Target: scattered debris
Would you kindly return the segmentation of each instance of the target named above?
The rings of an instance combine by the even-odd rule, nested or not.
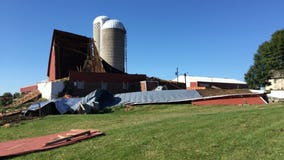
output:
[[[89,113],[93,113],[97,110],[101,110],[108,106],[112,106],[114,102],[113,99],[113,95],[109,93],[105,90],[96,90],[81,98],[63,98],[55,99],[50,101],[40,102],[33,103],[24,114],[27,116],[43,116],[51,114],[57,114],[76,113],[82,113],[80,114]]]
[[[104,133],[98,130],[90,130],[76,129],[72,129],[72,130],[65,132],[57,133],[38,137],[28,138],[18,140],[14,140],[0,143],[0,158],[15,156],[34,152],[39,151],[47,150],[60,147],[63,146],[73,144],[80,141],[94,137],[102,135],[104,135]]]
[[[1,126],[3,128],[8,128],[12,125],[9,123],[7,123]]]
[[[125,104],[124,109],[125,112],[127,112],[133,109],[134,105],[133,107],[133,104]]]
[[[5,106],[5,108],[9,108],[13,106],[18,106],[27,102],[40,96],[42,94],[37,90],[38,89],[34,90],[25,95],[24,96],[13,103],[7,106]]]
[[[1,118],[0,125],[1,126],[2,126],[8,123],[17,123],[23,120],[28,120],[36,118],[34,117],[28,117],[23,115],[22,112],[23,111],[16,111],[18,112],[5,113],[7,114],[0,115],[0,120]]]
[[[267,102],[262,98],[263,94],[256,93],[252,93],[248,90],[224,90],[220,89],[202,90],[186,90],[167,90],[153,91],[135,92],[123,93],[112,95],[108,91],[104,90],[96,90],[81,98],[62,98],[44,102],[35,103],[31,105],[28,109],[25,114],[27,116],[42,116],[50,114],[59,114],[74,113],[87,114],[102,110],[107,107],[122,106],[126,106],[129,104],[133,105],[152,104],[184,103],[191,103],[197,105],[224,105],[228,104],[231,105],[260,104],[266,104]],[[129,111],[130,107],[125,107],[125,111]]]

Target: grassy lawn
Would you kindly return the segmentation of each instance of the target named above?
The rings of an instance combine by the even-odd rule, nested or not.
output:
[[[186,104],[176,104],[174,105],[160,105],[138,106],[126,112],[122,109],[116,109],[113,113],[90,115],[71,115],[49,116],[39,119],[32,120],[13,125],[8,128],[0,128],[0,141],[10,140],[42,135],[75,129],[98,129],[106,132],[105,136],[95,138],[71,145],[47,151],[34,153],[16,157],[13,159],[55,159],[124,159],[188,159],[280,159],[284,159],[284,104],[256,106],[194,106]]]

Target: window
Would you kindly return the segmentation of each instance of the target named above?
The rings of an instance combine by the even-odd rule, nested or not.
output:
[[[74,82],[74,86],[78,88],[79,89],[85,89],[85,85],[84,82]]]
[[[106,82],[101,82],[101,89],[106,90],[107,90],[108,83]]]
[[[127,90],[128,88],[128,82],[123,82],[122,86],[123,84],[123,89]]]

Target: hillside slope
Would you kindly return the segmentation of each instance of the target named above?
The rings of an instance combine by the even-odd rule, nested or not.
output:
[[[111,159],[218,159],[284,159],[284,107],[280,104],[276,105],[254,106],[207,106],[199,107],[186,104],[184,105],[160,105],[142,106],[131,108],[126,112],[121,108],[116,108],[113,113],[92,115],[72,115],[48,116],[41,119],[32,120],[13,125],[8,128],[1,128],[0,141],[30,137],[59,132],[77,128],[80,129],[98,129],[103,131],[107,134],[102,137],[95,138],[72,145],[48,151],[34,153],[13,158],[15,159]]]

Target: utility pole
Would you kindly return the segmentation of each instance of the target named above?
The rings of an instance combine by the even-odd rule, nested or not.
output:
[[[184,77],[185,85],[185,89],[187,89],[187,86],[186,83],[187,85],[186,80],[186,73],[184,73]]]
[[[175,74],[177,77],[177,84],[179,82],[178,79],[179,71],[177,66]]]

